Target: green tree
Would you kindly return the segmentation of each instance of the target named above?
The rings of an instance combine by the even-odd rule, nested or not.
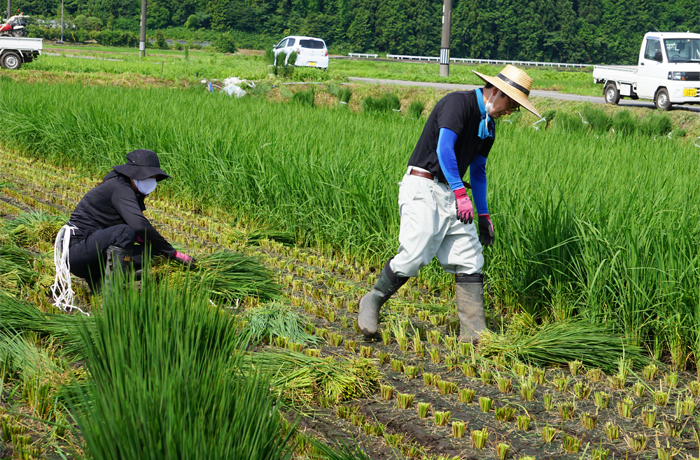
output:
[[[347,31],[347,38],[353,50],[359,52],[367,51],[374,45],[372,41],[372,31],[370,28],[370,23],[369,12],[365,10],[359,10],[356,14]]]
[[[215,42],[215,47],[218,52],[227,53],[235,53],[237,50],[233,36],[228,32],[220,34],[218,38]]]

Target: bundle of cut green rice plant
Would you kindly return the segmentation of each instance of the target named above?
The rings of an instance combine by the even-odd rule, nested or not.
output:
[[[34,258],[32,254],[26,250],[22,248],[10,246],[0,245],[0,290],[7,293],[19,294],[20,288],[33,286],[39,278],[39,274],[32,269]]]
[[[315,344],[322,338],[309,334],[305,330],[305,318],[293,311],[290,306],[277,302],[272,303],[247,311],[246,315],[247,319],[246,328],[250,331],[252,340],[257,341],[266,338],[271,342],[273,337],[285,337],[294,343]]]
[[[53,245],[56,235],[62,226],[69,220],[64,216],[39,212],[29,212],[23,214],[12,220],[7,221],[4,225],[4,231],[14,243],[24,247],[36,246],[42,249],[47,249]]]
[[[481,336],[480,353],[484,356],[502,355],[509,359],[542,364],[566,364],[570,361],[579,360],[586,366],[597,367],[605,369],[611,368],[619,357],[624,356],[638,364],[644,364],[646,360],[640,348],[627,343],[624,339],[607,332],[603,326],[581,321],[563,321],[538,325],[531,316],[524,312],[516,315],[504,335],[489,331],[484,331]]]
[[[275,282],[272,271],[265,267],[256,259],[241,254],[228,251],[219,251],[197,259],[194,269],[184,272],[180,264],[168,262],[153,270],[159,278],[166,278],[171,286],[201,286],[209,293],[212,301],[219,305],[236,305],[246,297],[253,296],[265,300],[278,298],[280,292],[279,287]]]
[[[379,383],[379,373],[370,360],[363,358],[358,358],[347,360],[337,360],[332,357],[322,358],[308,356],[303,353],[286,350],[280,350],[273,352],[256,352],[245,355],[243,362],[253,367],[257,371],[270,375],[272,387],[293,404],[298,403],[304,404],[323,397],[333,403],[364,397],[374,392]],[[244,366],[241,371],[246,372]]]

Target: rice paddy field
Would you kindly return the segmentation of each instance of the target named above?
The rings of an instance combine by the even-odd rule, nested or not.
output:
[[[691,115],[535,101],[546,119],[540,122],[525,112],[500,121],[489,164],[489,200],[497,243],[486,251],[488,332],[478,347],[458,343],[452,279],[431,263],[383,308],[380,337],[367,342],[356,328],[357,301],[373,284],[383,264],[398,249],[398,186],[429,109],[442,94],[399,92],[401,112],[379,110],[358,95],[387,93],[351,85],[354,98],[343,105],[331,70],[328,84],[270,88],[239,99],[208,92],[175,71],[154,84],[135,84],[139,64],[86,61],[84,74],[107,84],[85,84],[56,57],[35,68],[0,75],[0,115],[0,406],[0,458],[234,458],[688,459],[700,457],[698,368],[700,305],[698,149]],[[166,238],[198,260],[190,272],[157,258],[141,280],[119,279],[103,295],[93,296],[83,281],[74,278],[77,306],[92,316],[62,313],[51,305],[53,238],[81,197],[132,149],[149,148],[159,153],[164,170],[173,176],[147,199],[147,215]],[[406,115],[416,99],[426,110]],[[267,75],[241,72],[238,77],[267,79]]]

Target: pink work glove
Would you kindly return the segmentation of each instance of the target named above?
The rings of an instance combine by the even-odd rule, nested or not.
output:
[[[190,256],[186,254],[180,252],[176,252],[174,256],[174,259],[181,263],[188,265],[192,264],[193,260],[194,259]]]
[[[495,235],[493,225],[491,220],[489,214],[478,214],[479,232],[479,237],[480,241],[483,246],[493,246],[495,239]]]
[[[465,224],[471,224],[473,221],[473,209],[471,201],[468,196],[465,188],[461,188],[453,191],[456,198],[457,219],[461,222]]]

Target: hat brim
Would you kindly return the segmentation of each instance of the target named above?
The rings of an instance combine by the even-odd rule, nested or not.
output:
[[[523,107],[539,118],[543,118],[541,116],[525,95],[521,92],[502,80],[496,77],[487,76],[476,71],[471,71],[484,81],[493,85],[505,93]]]
[[[125,164],[121,165],[113,166],[113,169],[117,172],[135,180],[143,180],[156,175],[156,180],[159,181],[172,177],[167,174],[159,167],[129,165]]]

